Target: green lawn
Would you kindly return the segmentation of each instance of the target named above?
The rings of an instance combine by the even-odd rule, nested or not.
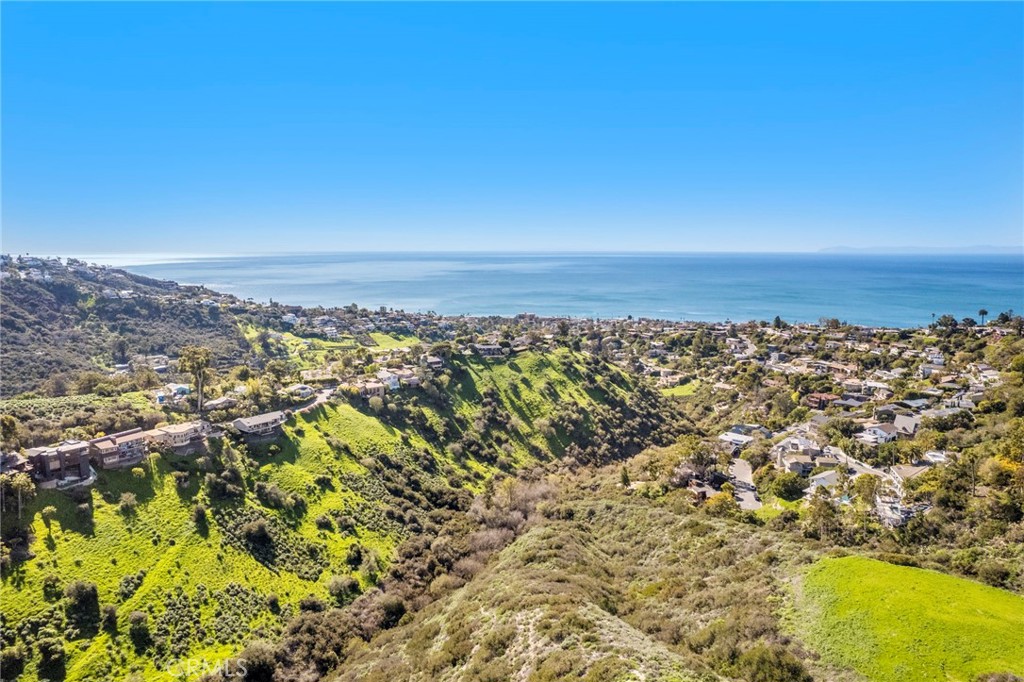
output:
[[[696,380],[683,384],[668,388],[661,389],[662,393],[667,396],[684,397],[693,395],[699,387],[700,382]]]
[[[926,682],[937,680],[973,680],[980,674],[992,672],[1024,673],[1024,598],[1010,592],[928,570],[894,565],[862,557],[819,560],[806,572],[798,604],[798,628],[807,643],[831,663],[855,669],[871,681]]]
[[[409,347],[421,343],[420,339],[411,335],[392,335],[381,333],[370,333],[369,335],[377,345],[376,348],[383,350],[389,350],[402,347]]]

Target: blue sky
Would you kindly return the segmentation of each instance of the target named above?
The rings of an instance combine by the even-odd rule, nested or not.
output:
[[[1024,86],[1023,5],[1019,3],[687,4],[474,4],[2,3],[2,109],[3,251],[42,253],[221,253],[332,250],[492,250],[800,251],[832,246],[1022,244]]]

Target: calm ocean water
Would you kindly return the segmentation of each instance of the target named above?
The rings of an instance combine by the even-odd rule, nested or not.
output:
[[[513,315],[522,312],[550,315],[610,318],[626,316],[708,321],[770,319],[777,315],[789,321],[816,321],[822,317],[835,317],[851,323],[907,327],[930,324],[933,313],[976,317],[980,307],[994,314],[1010,308],[1024,312],[1024,258],[1020,255],[980,255],[874,256],[838,254],[713,254],[617,255],[420,253],[416,254],[332,254],[163,259],[127,259],[118,264],[140,274],[190,284],[202,284],[219,291],[261,301],[273,300],[289,304],[336,306],[354,302],[367,307],[384,306],[413,311],[433,311],[444,314]]]

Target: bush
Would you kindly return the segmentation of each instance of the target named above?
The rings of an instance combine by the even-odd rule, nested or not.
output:
[[[135,467],[131,469],[132,476],[137,479],[146,479],[146,472],[144,468],[139,467]]]
[[[982,562],[978,568],[978,575],[984,582],[997,587],[1004,587],[1009,580],[1011,576],[1010,570],[1000,562],[992,560]]]
[[[117,608],[113,605],[104,605],[101,610],[102,614],[102,625],[105,630],[112,632],[116,632],[117,628]]]
[[[328,591],[335,600],[338,605],[342,606],[352,601],[360,592],[360,587],[358,581],[349,576],[333,576],[328,583]]]
[[[137,499],[135,494],[130,492],[125,492],[120,496],[119,509],[122,514],[129,514],[135,511],[137,506]]]
[[[257,519],[242,526],[241,531],[243,537],[249,544],[257,546],[263,546],[271,544],[272,538],[267,522],[263,519]]]
[[[737,671],[742,677],[750,682],[812,682],[813,678],[807,673],[798,659],[779,645],[759,645],[740,655],[736,665]]]
[[[140,652],[148,648],[151,643],[151,639],[148,622],[148,617],[146,613],[139,611],[134,611],[129,614],[129,635],[135,647],[136,651]]]
[[[0,649],[0,669],[3,673],[4,679],[8,679],[12,680],[20,676],[23,671],[25,661],[27,656],[25,646],[21,643],[8,646],[6,645]]]
[[[313,595],[309,595],[300,600],[299,605],[300,610],[304,612],[322,612],[326,610],[327,606],[322,600]]]
[[[239,660],[244,661],[245,667],[245,673],[244,678],[246,682],[273,682],[276,665],[275,650],[272,644],[262,641],[257,641],[252,643],[237,656]]]
[[[65,660],[66,656],[63,641],[58,637],[42,637],[36,641],[35,647],[39,654],[38,670],[41,678],[56,679],[63,679]]]
[[[67,601],[65,612],[69,624],[81,630],[90,631],[96,628],[99,622],[99,609],[98,592],[96,584],[84,581],[78,580],[69,584],[64,591]]]
[[[384,630],[396,626],[406,612],[406,606],[404,601],[399,597],[392,595],[385,595],[379,602],[379,606],[383,615],[381,626]]]
[[[54,601],[60,598],[63,591],[61,587],[61,582],[58,576],[50,574],[43,578],[42,585],[44,598],[48,601]]]

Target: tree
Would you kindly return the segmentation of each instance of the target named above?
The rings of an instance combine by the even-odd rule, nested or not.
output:
[[[112,351],[113,357],[116,362],[123,363],[127,361],[128,357],[128,341],[122,337],[117,337],[112,344]]]
[[[57,515],[57,508],[51,505],[48,505],[41,510],[41,516],[48,530],[52,521]]]
[[[769,489],[772,494],[783,499],[791,501],[798,499],[803,493],[807,486],[807,481],[794,472],[784,472],[776,477],[770,485]]]
[[[191,374],[197,390],[197,410],[201,413],[203,405],[203,383],[212,360],[212,353],[209,348],[201,346],[184,346],[181,351],[178,362],[178,367],[180,371]]]
[[[18,437],[19,425],[15,417],[9,414],[5,414],[0,417],[0,436],[4,445],[10,448],[16,443]]]
[[[826,539],[834,535],[839,530],[839,516],[836,508],[823,487],[819,487],[810,500],[806,522],[806,528],[812,535],[822,539]]]
[[[35,486],[28,474],[21,472],[4,474],[0,478],[0,502],[7,504],[12,496],[17,500],[18,519],[20,522],[24,504],[34,499],[36,492]]]
[[[684,460],[687,461],[698,477],[704,477],[707,473],[717,462],[717,457],[710,447],[702,441],[697,436],[689,435],[679,439],[678,444]]]
[[[871,474],[864,474],[857,477],[853,482],[853,489],[855,494],[865,503],[869,505],[873,504],[874,500],[880,489],[881,485],[881,481],[877,475]]]
[[[978,310],[978,314],[981,319],[981,325],[985,325],[985,319],[989,313],[988,309],[982,308]]]

